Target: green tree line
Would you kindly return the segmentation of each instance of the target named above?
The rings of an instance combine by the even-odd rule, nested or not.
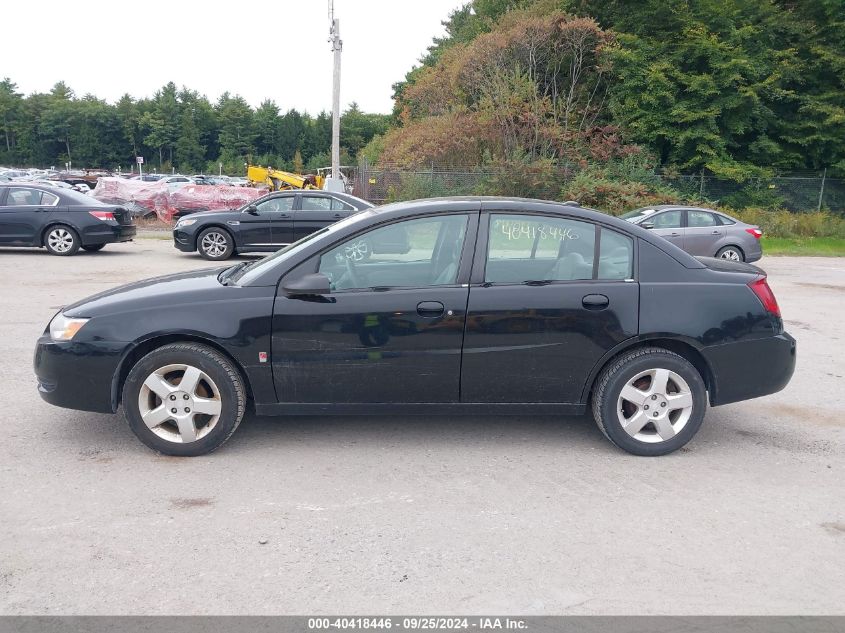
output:
[[[827,169],[845,174],[845,1],[835,0],[473,0],[450,15],[443,38],[436,38],[419,65],[395,86],[394,126],[385,135],[375,137],[363,153],[371,160],[402,165],[502,163],[537,168],[545,161],[560,165],[575,163],[594,165],[633,159],[652,167],[708,173],[737,181],[778,171]]]
[[[282,113],[276,103],[267,99],[254,110],[242,97],[225,92],[214,104],[195,90],[167,83],[150,98],[136,99],[126,94],[113,105],[91,94],[78,98],[69,86],[60,81],[47,93],[21,94],[13,81],[6,77],[0,84],[0,165],[63,167],[68,161],[75,168],[129,169],[137,156],[144,156],[147,167],[168,172],[173,169],[186,173],[205,171],[215,174],[221,161],[225,173],[242,174],[245,161],[299,171],[312,171],[330,164],[331,116],[324,111],[315,116],[292,109]],[[384,133],[389,123],[389,115],[363,113],[354,102],[341,116],[341,140],[342,160],[352,160],[374,135]]]

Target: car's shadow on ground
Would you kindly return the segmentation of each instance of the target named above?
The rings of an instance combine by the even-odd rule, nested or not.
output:
[[[431,450],[459,447],[469,449],[487,448],[496,453],[506,453],[515,449],[531,452],[539,449],[572,452],[595,451],[604,455],[625,455],[605,438],[589,415],[568,417],[540,416],[402,416],[311,416],[265,417],[248,413],[234,435],[215,455],[272,455],[274,451],[289,450],[296,446],[329,450],[338,450],[352,446],[401,450],[420,448]],[[121,453],[141,455],[149,451],[132,435],[121,412],[113,416],[79,412],[65,412],[70,419],[56,420],[55,432],[61,442],[75,445],[80,454],[99,453]],[[719,411],[710,411],[696,438],[680,453],[720,451],[730,445],[732,450],[781,444],[775,434],[769,436],[754,424],[738,426],[735,419],[725,419]]]

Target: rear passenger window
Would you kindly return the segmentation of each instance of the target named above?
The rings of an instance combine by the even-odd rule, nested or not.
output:
[[[335,198],[332,198],[331,205],[331,210],[353,210],[353,207]]]
[[[633,240],[626,236],[608,229],[603,228],[600,235],[600,252],[597,278],[601,280],[621,280],[633,278]]]
[[[589,223],[564,218],[523,215],[496,215],[491,216],[488,246],[488,257],[485,273],[485,281],[489,283],[520,283],[530,281],[559,281],[592,279],[595,237],[595,226]]]
[[[7,206],[36,206],[41,204],[41,191],[27,188],[10,188],[8,192]]]
[[[707,227],[716,226],[717,222],[713,214],[708,212],[690,210],[688,213],[688,227],[692,228],[701,227]]]
[[[58,201],[58,197],[50,193],[46,192],[42,192],[41,199],[41,205],[49,206],[55,205]]]

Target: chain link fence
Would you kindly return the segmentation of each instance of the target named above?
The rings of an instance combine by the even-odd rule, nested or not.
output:
[[[578,167],[555,168],[551,173],[533,181],[526,187],[526,174],[515,175],[512,181],[500,170],[476,167],[449,168],[432,165],[427,168],[408,169],[385,166],[372,166],[364,162],[359,167],[354,179],[355,194],[377,204],[398,200],[440,196],[483,195],[493,190],[515,196],[531,195],[551,199],[560,199],[565,188],[579,173]],[[681,199],[700,200],[738,209],[750,207],[781,208],[796,212],[827,210],[845,217],[845,179],[827,177],[826,173],[791,173],[768,178],[756,178],[738,182],[719,178],[705,174],[680,174],[654,172],[648,175],[649,182],[662,185],[676,192]]]

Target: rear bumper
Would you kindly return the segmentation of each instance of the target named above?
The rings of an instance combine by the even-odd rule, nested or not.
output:
[[[763,254],[762,247],[760,240],[754,238],[754,241],[748,244],[746,249],[745,256],[745,261],[749,263],[757,261],[761,259]]]
[[[763,396],[780,391],[788,384],[795,370],[796,356],[796,340],[786,332],[780,335],[744,342],[735,342],[703,348],[701,352],[712,371],[712,381],[710,393],[710,404],[716,406]]]
[[[102,225],[93,226],[85,228],[81,235],[82,244],[86,246],[130,241],[136,237],[137,229],[135,225],[123,225],[102,223]]]
[[[58,407],[112,414],[116,409],[113,393],[116,382],[116,374],[120,361],[129,344],[98,341],[94,343],[76,343],[72,341],[53,341],[47,334],[38,340],[35,352],[34,365],[39,394],[45,401]]]

